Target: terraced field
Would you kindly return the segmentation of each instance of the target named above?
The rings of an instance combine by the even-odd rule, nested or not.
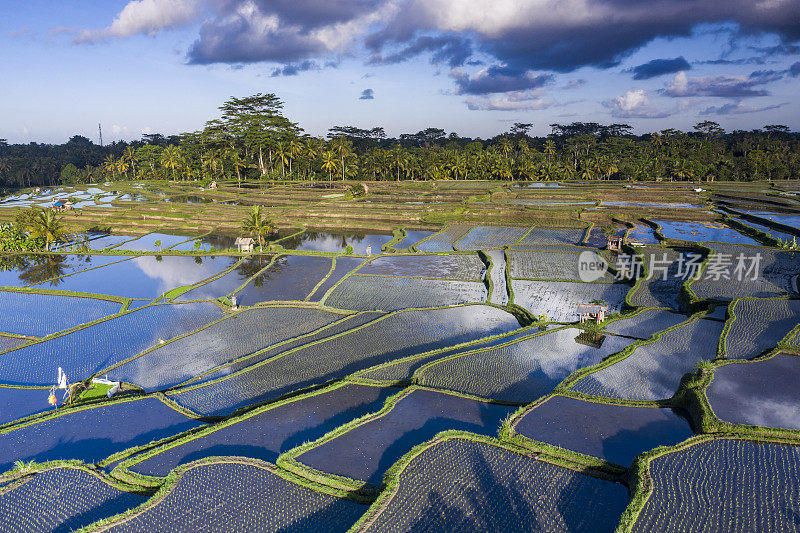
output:
[[[800,481],[800,449],[796,447],[729,439],[718,439],[703,443],[653,459],[650,465],[650,474],[653,479],[654,489],[633,527],[633,531],[719,531],[723,530],[776,531],[797,529],[798,493],[795,489]]]
[[[698,363],[714,359],[717,354],[717,343],[724,325],[716,321],[698,319],[662,334],[658,340],[637,348],[627,357],[607,367],[590,374],[571,387],[575,391],[587,394],[612,398],[635,400],[657,400],[671,398],[677,391],[683,375],[694,370]]]
[[[782,204],[781,215],[794,216],[780,185],[703,183],[704,195],[687,183],[619,183],[612,179],[598,185],[575,183],[505,185],[498,182],[373,182],[364,198],[352,198],[343,183],[220,182],[218,189],[199,190],[195,182],[74,186],[82,214],[63,214],[71,233],[54,253],[0,253],[0,531],[333,531],[799,531],[800,406],[796,390],[800,374],[800,253],[740,239],[723,208]],[[256,254],[235,251],[242,215],[258,203],[279,227]],[[0,202],[0,222],[12,221],[18,209],[61,193],[29,191]],[[721,260],[739,256],[761,255],[749,277],[740,281],[720,274]],[[584,252],[596,253],[612,268],[595,282],[582,281],[579,259]],[[636,251],[651,279],[615,279],[619,260]],[[607,305],[611,320],[578,322],[578,309],[587,305]],[[621,253],[605,249],[609,231],[626,239]],[[702,275],[686,285],[687,257],[691,254]],[[647,221],[658,221],[671,239],[661,242]],[[768,230],[778,222],[760,218]]]

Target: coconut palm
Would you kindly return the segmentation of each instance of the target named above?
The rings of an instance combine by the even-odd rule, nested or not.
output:
[[[331,150],[326,150],[322,155],[322,169],[328,172],[329,176],[329,181],[332,181],[332,173],[337,170],[337,157],[335,152]]]
[[[171,170],[173,180],[175,179],[176,169],[180,166],[181,154],[180,149],[175,146],[169,146],[162,151],[161,160],[161,165],[166,169]]]
[[[29,222],[28,230],[32,238],[41,238],[45,239],[47,252],[51,250],[52,243],[61,241],[66,231],[61,220],[52,209],[38,211]]]
[[[274,230],[271,220],[263,216],[260,205],[255,205],[246,218],[243,219],[241,227],[243,231],[255,238],[258,242],[260,248],[263,247],[263,242],[265,237],[273,232]]]

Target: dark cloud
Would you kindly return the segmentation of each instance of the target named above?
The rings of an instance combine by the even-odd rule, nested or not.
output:
[[[540,74],[536,75],[530,72],[519,70],[504,66],[491,66],[471,76],[460,68],[453,69],[449,74],[455,81],[459,94],[478,95],[530,90],[542,87],[553,81],[553,76],[549,74]]]
[[[800,62],[795,62],[794,64],[790,66],[788,70],[789,74],[793,77],[797,77],[800,76]]]
[[[750,58],[732,59],[727,59],[723,58],[711,60],[695,61],[692,63],[700,65],[738,65],[753,64],[762,65],[766,63],[766,59],[762,57],[748,57]]]
[[[313,70],[317,70],[321,67],[314,61],[309,60],[305,60],[298,63],[289,63],[279,68],[275,68],[269,77],[290,76],[294,76],[302,72]]]
[[[562,2],[555,0],[509,2],[499,6],[487,0],[476,0],[470,3],[457,0],[412,0],[393,17],[384,28],[368,37],[366,45],[376,51],[389,43],[408,42],[414,38],[415,32],[428,30],[459,31],[473,36],[477,48],[516,68],[568,72],[584,66],[606,68],[617,65],[625,57],[654,39],[690,36],[700,24],[736,23],[739,34],[775,33],[787,42],[800,38],[800,3],[793,1],[767,5],[749,0],[728,0],[724,2],[710,2],[706,0],[661,0],[655,3],[626,0],[593,0],[578,11],[565,10]]]
[[[252,63],[266,60],[283,63],[303,61],[311,56],[321,55],[327,51],[324,44],[315,37],[301,33],[297,28],[287,27],[264,28],[265,21],[255,17],[234,13],[225,18],[208,21],[201,26],[199,39],[191,46],[188,55],[190,64],[237,63]]]
[[[784,103],[759,107],[743,105],[741,101],[734,103],[730,103],[719,106],[712,106],[707,108],[699,113],[701,115],[722,115],[743,114],[756,113],[779,108],[787,104]]]
[[[564,90],[575,89],[581,87],[587,83],[587,79],[579,79],[571,80],[562,86],[561,89]]]
[[[370,59],[370,64],[395,64],[406,61],[423,53],[432,53],[431,62],[436,63],[445,63],[452,67],[463,66],[473,52],[471,42],[465,38],[455,35],[430,36],[426,35],[418,37],[406,46],[398,51],[388,54],[375,53]]]
[[[629,70],[633,73],[633,80],[645,80],[664,75],[678,73],[676,72],[691,70],[691,66],[683,56],[672,59],[655,59],[643,64],[636,66]]]
[[[750,47],[750,49],[754,50],[766,56],[783,56],[800,54],[800,45],[790,44],[779,44],[779,45],[768,47]]]
[[[367,89],[363,90],[359,98],[359,100],[373,100],[374,98],[374,90],[372,89]]]
[[[689,78],[682,72],[678,73],[663,92],[666,96],[675,97],[695,97],[702,96],[709,97],[740,98],[765,96],[770,94],[763,86],[783,78],[784,72],[770,70],[754,71],[748,76],[731,76],[723,75],[717,76],[695,77]]]
[[[796,0],[773,1],[731,0],[716,2],[705,0],[660,0],[651,3],[638,0],[587,0],[578,10],[562,0],[522,0],[498,3],[491,0],[283,0],[206,0],[212,9],[188,55],[190,64],[270,62],[292,65],[341,57],[365,48],[371,62],[388,65],[429,53],[433,62],[453,66],[472,65],[473,52],[510,70],[526,73],[531,71],[568,72],[588,66],[606,69],[620,64],[622,60],[656,38],[692,37],[696,32],[725,27],[735,41],[742,36],[777,35],[779,44],[758,50],[765,55],[795,53],[800,35],[800,3]],[[469,94],[522,90],[536,85],[529,75],[494,74],[475,80],[463,74],[455,78],[460,93]],[[657,60],[638,67],[633,76],[641,79],[688,69],[688,62],[675,60]],[[751,95],[764,92],[763,88],[750,89]]]

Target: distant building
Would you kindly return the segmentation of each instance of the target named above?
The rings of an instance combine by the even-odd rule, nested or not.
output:
[[[253,252],[255,243],[254,239],[249,237],[239,237],[235,240],[235,244],[240,252],[249,253]]]
[[[580,323],[584,323],[588,321],[596,321],[598,324],[604,322],[608,311],[608,307],[600,305],[578,305],[577,312],[580,319]]]

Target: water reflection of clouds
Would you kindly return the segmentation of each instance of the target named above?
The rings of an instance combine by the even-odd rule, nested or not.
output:
[[[786,355],[780,355],[762,362],[727,365],[716,370],[715,377],[707,391],[707,395],[715,413],[720,419],[731,423],[795,429],[800,429],[800,398],[797,394],[797,381],[800,376],[800,358]]]
[[[162,293],[174,288],[190,285],[207,278],[227,268],[229,265],[221,259],[203,258],[201,263],[197,263],[194,257],[178,256],[162,257],[160,261],[154,256],[141,256],[130,260],[146,276],[159,282],[159,288],[158,292]]]
[[[535,361],[546,376],[551,379],[560,380],[578,369],[595,364],[608,355],[621,351],[634,340],[619,337],[607,336],[601,347],[597,348],[578,343],[574,340],[583,330],[575,328],[567,328],[544,335],[512,346],[511,354],[517,363],[529,366]]]

